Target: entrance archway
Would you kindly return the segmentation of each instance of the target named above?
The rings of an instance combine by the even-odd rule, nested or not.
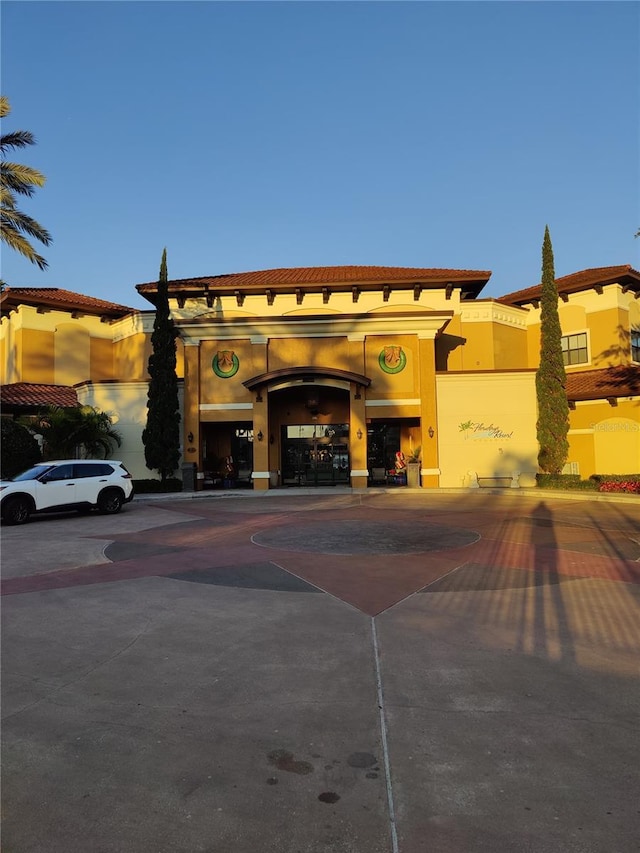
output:
[[[261,466],[254,474],[255,480],[268,478],[271,485],[334,485],[341,483],[363,486],[367,482],[364,392],[372,380],[363,375],[335,368],[308,366],[277,369],[254,377],[244,382],[245,387],[254,393],[254,428],[258,439],[255,460]],[[259,442],[262,430],[269,440],[263,445]],[[354,445],[354,429],[358,440]]]
[[[348,485],[350,481],[349,422],[349,388],[340,388],[319,381],[311,383],[287,383],[269,392],[269,430],[271,465],[275,459],[280,474],[279,481],[282,486],[319,486]]]

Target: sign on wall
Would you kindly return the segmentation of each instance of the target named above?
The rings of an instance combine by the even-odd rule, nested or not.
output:
[[[509,439],[513,437],[514,429],[508,432],[491,422],[487,424],[481,421],[472,421],[470,420],[459,424],[459,431],[464,434],[465,439]]]

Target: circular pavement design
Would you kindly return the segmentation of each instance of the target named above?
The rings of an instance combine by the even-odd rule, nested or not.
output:
[[[251,537],[255,544],[280,550],[345,555],[368,554],[380,555],[440,551],[464,546],[479,540],[481,535],[474,531],[450,526],[421,522],[406,522],[364,521],[352,519],[320,521],[307,524],[283,525],[258,532]]]

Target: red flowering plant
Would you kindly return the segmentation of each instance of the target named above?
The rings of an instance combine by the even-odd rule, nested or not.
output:
[[[622,493],[627,493],[640,494],[640,481],[628,480],[623,480],[619,481],[610,481],[602,482],[599,487],[599,492]]]

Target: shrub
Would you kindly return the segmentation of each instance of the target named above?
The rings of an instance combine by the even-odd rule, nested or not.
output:
[[[605,475],[599,474],[595,474],[590,477],[590,479],[598,483],[609,482],[624,482],[628,481],[635,482],[640,482],[640,474],[611,474]]]
[[[537,488],[564,490],[597,491],[598,484],[592,480],[581,480],[579,475],[573,474],[552,474],[538,473],[536,476]]]
[[[579,475],[548,474],[540,473],[536,475],[537,484],[539,488],[563,490],[598,491],[603,492],[640,494],[640,474],[616,475],[606,475],[594,474],[587,480],[581,480]]]
[[[26,427],[9,418],[2,418],[0,438],[1,443],[0,464],[0,473],[3,478],[8,478],[23,471],[42,460],[42,455],[37,441]]]

